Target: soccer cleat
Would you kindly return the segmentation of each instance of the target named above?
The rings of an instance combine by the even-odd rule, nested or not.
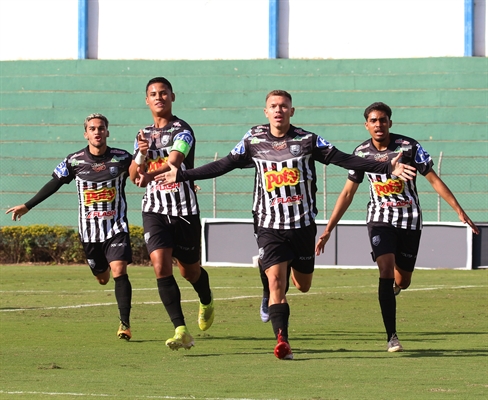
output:
[[[132,336],[131,335],[130,326],[122,322],[121,322],[118,329],[117,333],[117,337],[120,339],[124,339],[128,341],[130,340]]]
[[[274,350],[274,354],[278,359],[285,360],[293,360],[293,354],[290,346],[288,342],[284,340],[283,339],[281,335],[281,329],[278,335],[278,343],[275,347]]]
[[[396,282],[394,282],[393,288],[394,294],[395,296],[399,295],[402,289],[400,288],[402,287],[397,286]]]
[[[387,345],[387,351],[390,352],[402,352],[403,350],[403,348],[396,334],[393,334],[389,341]]]
[[[260,308],[260,315],[262,322],[266,323],[267,322],[270,320],[268,304],[269,303],[269,299],[263,296]]]
[[[183,325],[176,328],[174,337],[168,339],[165,344],[172,350],[178,350],[181,348],[189,349],[194,346],[194,339],[190,334],[186,326]]]
[[[205,331],[209,329],[211,327],[214,320],[215,314],[214,306],[213,301],[213,295],[212,295],[210,304],[206,305],[201,304],[200,302],[199,308],[198,323],[200,330]]]

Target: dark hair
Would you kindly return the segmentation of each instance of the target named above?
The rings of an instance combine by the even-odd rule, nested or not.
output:
[[[392,112],[391,108],[386,104],[382,102],[375,102],[366,108],[364,112],[364,116],[367,122],[369,114],[373,111],[381,111],[387,114],[388,117],[391,121]]]
[[[172,93],[173,91],[171,83],[165,78],[163,77],[156,77],[149,80],[149,81],[146,86],[146,94],[150,85],[151,85],[155,83],[161,83],[165,85],[169,88]]]
[[[272,90],[272,91],[268,93],[266,97],[266,102],[270,96],[282,96],[288,98],[292,103],[292,96],[287,92],[283,90]]]
[[[93,113],[91,114],[85,118],[84,124],[84,128],[86,132],[88,122],[93,119],[100,119],[104,121],[105,123],[105,127],[108,128],[109,124],[109,122],[107,118],[103,115],[98,113]]]

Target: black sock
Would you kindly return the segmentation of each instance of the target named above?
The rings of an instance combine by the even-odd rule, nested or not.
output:
[[[179,326],[185,325],[184,317],[181,306],[181,295],[180,290],[175,279],[173,275],[165,278],[161,278],[157,279],[158,291],[162,302],[175,328]]]
[[[265,271],[262,270],[260,266],[259,265],[260,278],[262,283],[263,289],[263,298],[265,298],[269,299],[270,295],[269,287],[269,283],[268,278],[265,272]]]
[[[279,304],[274,304],[269,307],[269,312],[270,318],[276,339],[281,329],[281,335],[283,339],[288,342],[288,324],[290,313],[290,309],[288,303],[283,303]]]
[[[396,333],[396,298],[394,294],[393,287],[394,279],[379,278],[378,297],[383,320],[387,335],[387,341],[389,341],[392,335]]]
[[[208,305],[211,301],[211,291],[209,282],[209,278],[208,274],[205,269],[201,268],[201,274],[197,282],[193,283],[192,285],[199,297],[200,301],[203,305]]]
[[[130,327],[130,315],[132,292],[132,288],[127,273],[118,277],[114,278],[115,284],[115,295],[118,306],[120,319],[126,326]]]

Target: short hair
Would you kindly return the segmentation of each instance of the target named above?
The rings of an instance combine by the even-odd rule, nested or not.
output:
[[[108,128],[109,124],[109,122],[107,118],[103,115],[99,113],[92,113],[86,117],[84,123],[84,128],[86,132],[88,122],[93,119],[100,119],[104,121],[105,123],[106,128]]]
[[[268,93],[266,97],[266,102],[270,96],[280,96],[288,98],[290,101],[291,102],[292,102],[292,98],[291,94],[283,90],[272,90],[272,91]]]
[[[167,86],[173,94],[172,84],[165,78],[163,77],[156,77],[149,80],[149,81],[146,86],[146,95],[149,87],[149,86],[155,83],[161,83]]]
[[[364,117],[367,122],[369,114],[373,111],[381,111],[387,114],[388,117],[391,121],[392,112],[391,108],[386,104],[382,102],[375,102],[366,108],[364,112]]]

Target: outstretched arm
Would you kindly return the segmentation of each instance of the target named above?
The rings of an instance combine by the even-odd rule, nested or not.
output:
[[[428,173],[425,176],[434,189],[453,209],[457,213],[460,220],[462,222],[469,225],[475,234],[479,234],[479,229],[471,220],[467,215],[451,191],[438,175],[432,170]]]
[[[40,189],[38,193],[24,204],[15,206],[10,208],[6,211],[6,214],[12,213],[12,220],[15,221],[20,220],[21,216],[25,215],[28,211],[49,197],[57,191],[64,184],[57,179],[53,178]]]
[[[170,163],[168,163],[171,169],[170,171],[158,175],[154,177],[154,180],[159,181],[164,184],[186,181],[187,180],[202,180],[214,178],[225,174],[237,168],[246,168],[248,164],[243,164],[232,160],[231,156],[228,156],[221,159],[204,165],[200,167],[183,171]]]
[[[336,149],[329,161],[331,163],[346,169],[359,170],[381,173],[389,173],[394,175],[405,181],[410,180],[416,175],[414,167],[404,164],[398,162],[402,154],[400,151],[395,158],[392,159],[390,163],[374,161],[357,156],[348,154]]]
[[[344,187],[336,202],[330,218],[324,231],[317,241],[315,248],[315,252],[317,256],[324,252],[324,248],[326,244],[329,239],[332,232],[350,205],[358,188],[359,184],[352,181],[348,179],[346,182]]]

